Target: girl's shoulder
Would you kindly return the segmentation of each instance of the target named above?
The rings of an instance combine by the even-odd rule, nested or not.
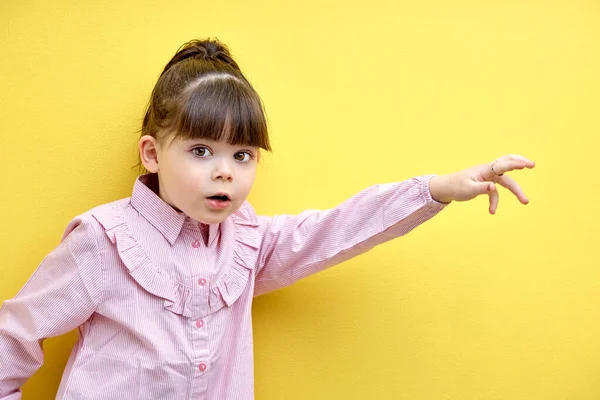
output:
[[[129,198],[125,198],[97,206],[87,211],[72,218],[67,225],[63,233],[61,240],[62,241],[70,237],[74,231],[85,231],[87,235],[79,235],[89,238],[94,237],[97,242],[99,238],[103,237],[109,224],[109,221],[117,221],[118,215],[122,215],[122,210],[129,202]]]

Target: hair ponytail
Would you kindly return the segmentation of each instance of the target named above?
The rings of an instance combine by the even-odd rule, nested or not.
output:
[[[174,65],[184,60],[191,58],[203,60],[207,60],[220,61],[230,65],[240,72],[240,68],[231,55],[227,46],[216,40],[206,39],[208,40],[192,40],[182,45],[177,52],[165,67],[162,73],[164,73]]]

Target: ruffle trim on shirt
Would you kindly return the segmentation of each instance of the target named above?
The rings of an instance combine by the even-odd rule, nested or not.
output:
[[[239,210],[230,217],[234,225],[234,240],[232,262],[228,269],[217,281],[212,283],[209,288],[208,307],[193,307],[193,290],[188,286],[174,279],[151,259],[133,235],[124,218],[122,208],[113,203],[108,207],[101,207],[93,212],[94,217],[102,224],[108,237],[116,246],[120,257],[132,278],[144,289],[148,292],[164,299],[165,308],[176,314],[191,318],[200,318],[217,311],[226,306],[231,306],[240,296],[250,281],[257,257],[261,238],[257,228],[258,224],[255,213],[249,203],[245,202]]]
[[[234,225],[234,240],[232,260],[232,264],[229,269],[211,288],[211,293],[209,299],[211,312],[217,311],[225,305],[231,306],[240,296],[253,277],[251,276],[256,264],[261,238],[258,229],[258,222],[254,210],[248,202],[244,203],[237,212],[231,215],[231,219]]]

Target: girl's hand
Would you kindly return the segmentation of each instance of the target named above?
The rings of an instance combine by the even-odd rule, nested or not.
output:
[[[499,195],[496,186],[498,184],[510,190],[519,200],[523,204],[528,204],[529,201],[520,187],[511,177],[502,174],[514,170],[534,167],[535,163],[520,155],[505,155],[490,163],[478,165],[452,174],[435,176],[430,181],[430,190],[432,198],[437,201],[445,203],[453,201],[466,201],[486,193],[490,200],[489,212],[494,215],[498,205]]]

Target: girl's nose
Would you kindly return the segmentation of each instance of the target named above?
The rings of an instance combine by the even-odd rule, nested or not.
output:
[[[215,180],[231,181],[233,177],[232,175],[232,171],[228,163],[226,162],[221,162],[216,165],[216,166],[213,171],[212,175],[212,179]]]

